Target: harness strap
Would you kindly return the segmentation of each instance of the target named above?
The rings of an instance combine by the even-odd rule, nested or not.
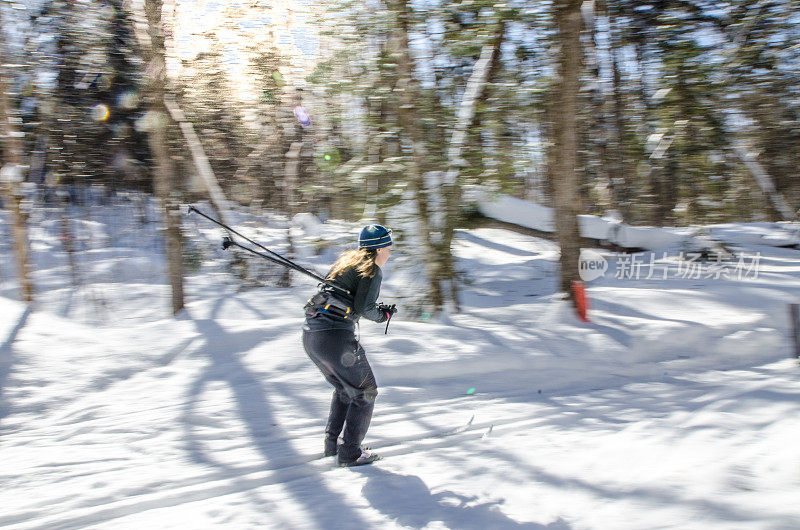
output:
[[[305,312],[307,318],[313,318],[321,314],[326,314],[346,320],[352,316],[353,312],[352,308],[345,302],[337,298],[331,293],[322,289],[314,295],[307,303],[304,308]]]

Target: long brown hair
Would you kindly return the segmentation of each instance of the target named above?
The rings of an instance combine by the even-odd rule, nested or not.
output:
[[[375,259],[378,252],[374,249],[360,249],[348,250],[341,254],[332,267],[326,279],[334,279],[341,274],[347,269],[352,267],[362,276],[372,278],[376,273],[376,268]]]

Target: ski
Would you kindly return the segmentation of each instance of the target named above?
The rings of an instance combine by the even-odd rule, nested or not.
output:
[[[382,460],[386,457],[411,452],[402,450],[401,446],[414,443],[445,438],[455,436],[466,432],[472,429],[475,416],[474,413],[467,423],[449,429],[427,433],[421,436],[398,439],[376,444],[371,444],[364,450],[371,451],[382,451],[374,461]],[[344,464],[340,464],[335,455],[332,457],[335,467],[353,467]],[[323,460],[332,456],[321,456],[310,459],[308,462]],[[389,452],[383,452],[388,448]]]

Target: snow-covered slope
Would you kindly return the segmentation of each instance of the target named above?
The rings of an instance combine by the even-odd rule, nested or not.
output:
[[[455,248],[466,279],[462,312],[432,321],[413,320],[401,311],[384,336],[383,326],[364,321],[359,332],[381,389],[367,443],[387,458],[371,467],[344,470],[319,457],[330,391],[300,345],[301,307],[314,288],[313,282],[296,276],[295,287],[240,290],[228,273],[215,230],[187,218],[194,249],[207,260],[189,279],[186,314],[171,319],[158,246],[145,239],[120,237],[127,225],[99,211],[85,219],[93,235],[80,259],[81,285],[72,288],[56,228],[40,222],[34,234],[39,301],[32,311],[16,301],[7,253],[2,258],[0,318],[0,526],[12,528],[539,528],[570,529],[717,528],[788,529],[800,527],[800,447],[796,442],[800,400],[797,364],[791,357],[787,304],[800,301],[800,252],[741,241],[740,252],[759,255],[757,275],[676,275],[677,258],[664,249],[640,257],[653,268],[638,278],[615,274],[627,256],[605,253],[610,272],[589,284],[591,322],[582,324],[554,291],[557,249],[551,242],[495,228],[459,232]],[[316,239],[336,241],[331,250],[302,255],[303,262],[322,271],[356,228],[343,222],[318,226],[306,219],[295,235],[309,248]],[[283,220],[241,214],[236,221],[243,232],[278,250],[284,238]],[[399,246],[387,269],[384,300],[402,299],[412,269]],[[753,229],[767,236],[782,230],[761,224]],[[729,227],[732,237],[749,231]]]

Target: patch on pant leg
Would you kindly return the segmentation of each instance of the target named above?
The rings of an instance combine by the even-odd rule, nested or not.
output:
[[[347,367],[351,367],[355,364],[357,359],[356,355],[352,352],[346,352],[341,356],[340,361],[343,366]]]

